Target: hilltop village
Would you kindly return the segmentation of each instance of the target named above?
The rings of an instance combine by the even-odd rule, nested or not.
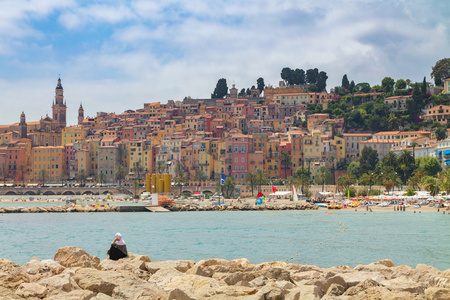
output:
[[[161,173],[171,173],[174,180],[182,181],[185,185],[210,184],[214,186],[222,173],[243,186],[248,173],[263,172],[269,180],[285,179],[295,174],[299,168],[308,170],[310,179],[314,179],[320,167],[325,167],[333,172],[333,180],[346,173],[349,163],[358,161],[364,148],[375,150],[380,161],[391,151],[395,154],[405,150],[414,152],[414,157],[436,156],[444,167],[450,162],[450,142],[447,138],[447,122],[450,117],[450,107],[436,101],[427,101],[421,108],[421,121],[425,126],[413,131],[406,125],[395,120],[398,113],[407,110],[407,102],[413,97],[410,92],[397,95],[374,89],[363,91],[352,87],[352,92],[343,96],[334,89],[312,92],[307,85],[291,84],[281,80],[278,87],[266,86],[263,91],[253,87],[245,93],[239,93],[234,84],[223,98],[213,99],[192,99],[188,96],[182,101],[144,103],[142,108],[126,111],[120,114],[100,112],[94,117],[85,117],[82,104],[78,110],[78,125],[66,126],[66,105],[61,79],[57,81],[51,117],[47,116],[36,122],[27,122],[25,113],[20,114],[19,123],[0,126],[0,169],[4,183],[27,184],[95,181],[104,184],[129,183],[144,174]],[[381,103],[390,113],[396,130],[374,132],[350,123],[350,117],[339,117],[339,109],[336,105],[342,102],[345,96],[345,106],[361,111],[360,104]],[[427,95],[439,100],[441,95],[448,99],[450,79],[446,79],[442,88],[427,86]],[[444,137],[437,130],[444,131]]]

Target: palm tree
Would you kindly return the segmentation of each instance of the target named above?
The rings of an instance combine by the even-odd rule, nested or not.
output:
[[[322,186],[322,192],[324,192],[324,186],[326,182],[330,183],[332,177],[330,169],[325,166],[321,166],[318,170],[315,176],[316,185],[317,184],[321,184]]]
[[[439,173],[438,182],[440,186],[444,189],[447,194],[447,196],[450,192],[450,169],[446,168],[448,169],[444,169],[443,171]]]
[[[103,182],[104,184],[106,180],[106,175],[104,174],[105,173],[99,172],[97,176],[97,180],[101,187],[103,186]]]
[[[255,186],[257,186],[258,182],[257,176],[256,173],[250,172],[248,172],[245,179],[246,187],[250,189],[251,189],[252,195],[253,198],[253,194]]]
[[[415,148],[416,148],[418,144],[415,142],[412,143],[413,153],[414,165],[415,167]]]
[[[80,185],[83,185],[87,177],[86,173],[84,169],[81,169],[76,175],[77,180],[80,182]]]
[[[368,184],[369,186],[369,196],[371,192],[372,181],[373,183],[377,177],[377,176],[373,171],[369,171],[361,176],[360,181],[360,182],[364,184]]]
[[[1,167],[3,178],[4,186],[6,183],[6,163],[2,163],[1,166]]]
[[[18,169],[19,169],[21,175],[22,183],[22,187],[24,187],[24,174],[25,176],[24,171],[26,170],[26,166],[22,165],[19,165]]]
[[[39,177],[42,182],[42,186],[46,185],[45,184],[45,182],[48,177],[48,172],[44,169],[43,169],[39,171]]]
[[[395,154],[393,152],[389,151],[387,155],[383,158],[383,162],[384,166],[392,168],[395,168],[397,164],[397,158]]]
[[[352,185],[354,181],[352,177],[351,176],[347,174],[348,175],[345,175],[338,177],[337,181],[339,185],[342,189],[342,191],[344,191]]]
[[[138,198],[137,193],[137,189],[140,187],[140,183],[136,180],[134,180],[132,184],[132,185],[134,189],[134,198],[136,199]]]
[[[162,174],[162,173],[164,170],[164,161],[157,161],[156,166],[156,171],[158,174]]]
[[[259,187],[258,191],[260,194],[261,190],[261,186],[268,183],[268,179],[266,174],[265,173],[262,169],[258,168],[256,171],[257,182],[258,182]]]
[[[431,196],[434,196],[438,194],[440,190],[438,179],[434,177],[430,176],[424,176],[421,180],[420,184],[421,188],[429,192]]]
[[[310,163],[311,165],[312,159],[310,158],[307,159],[308,167],[308,173],[311,174],[310,167]]]
[[[122,182],[125,178],[127,171],[123,165],[119,164],[120,165],[117,165],[114,172],[115,174],[115,179],[119,181],[119,185],[121,188]]]
[[[197,169],[195,172],[194,179],[194,181],[198,181],[199,183],[199,185],[200,187],[202,182],[207,180],[207,177],[205,173],[201,170]]]
[[[134,173],[137,173],[137,176],[139,184],[141,184],[141,173],[142,173],[144,169],[141,165],[140,161],[138,161],[134,163],[133,170]]]
[[[284,171],[285,177],[284,176],[285,180],[287,177],[288,169],[290,169],[290,167],[288,166],[292,165],[291,157],[288,151],[282,151],[281,154],[281,163],[284,167]]]
[[[188,185],[189,181],[187,177],[186,178],[185,173],[183,165],[179,162],[178,161],[175,167],[175,172],[176,176],[175,181],[175,186],[179,186],[180,188],[180,196],[182,193],[182,189],[183,185]]]
[[[414,166],[414,159],[410,151],[406,150],[402,150],[398,159],[398,163],[399,163],[404,174],[405,185],[409,177],[409,173],[411,165],[412,166]]]

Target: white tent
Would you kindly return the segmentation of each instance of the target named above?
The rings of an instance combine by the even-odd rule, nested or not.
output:
[[[285,196],[292,195],[292,191],[277,191],[277,192],[269,194],[269,196]]]

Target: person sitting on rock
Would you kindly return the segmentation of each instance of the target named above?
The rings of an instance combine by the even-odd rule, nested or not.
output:
[[[123,236],[119,233],[115,233],[115,238],[111,245],[110,249],[106,252],[111,260],[118,260],[122,258],[127,257],[127,249],[126,244],[122,237]]]

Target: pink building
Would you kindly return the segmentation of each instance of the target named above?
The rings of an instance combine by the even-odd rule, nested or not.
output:
[[[226,158],[225,162],[226,168],[226,176],[233,176],[236,180],[243,181],[248,173],[248,154],[253,151],[253,138],[248,135],[237,134],[233,134],[226,138],[225,137],[226,153]]]

